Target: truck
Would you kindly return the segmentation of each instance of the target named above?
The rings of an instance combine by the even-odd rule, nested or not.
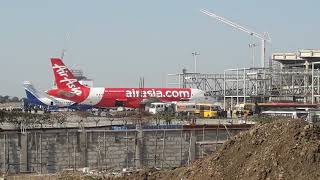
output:
[[[197,103],[196,106],[195,115],[202,118],[214,118],[225,117],[226,114],[220,106],[218,105],[213,104],[209,103]]]
[[[153,102],[155,103],[151,103],[150,107],[148,108],[148,112],[151,114],[156,114],[160,112],[163,112],[167,110],[172,107],[172,103],[160,102]]]
[[[201,103],[189,102],[179,101],[177,102],[169,102],[165,103],[163,102],[159,102],[151,103],[150,108],[149,106],[148,112],[152,114],[156,114],[160,112],[170,111],[171,112],[176,116],[185,116],[194,115],[201,118],[215,118],[224,117],[226,113],[223,110],[219,105],[215,105],[210,103]]]
[[[253,103],[243,103],[235,105],[233,112],[232,110],[233,114],[234,114],[238,116],[240,115],[243,116],[249,116],[253,115],[253,110],[255,106],[255,104]]]

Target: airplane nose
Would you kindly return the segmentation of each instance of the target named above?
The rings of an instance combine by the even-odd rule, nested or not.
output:
[[[204,97],[205,93],[205,92],[199,89],[191,89],[191,99]]]

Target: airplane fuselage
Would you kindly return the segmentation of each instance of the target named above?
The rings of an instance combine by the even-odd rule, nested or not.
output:
[[[99,88],[93,87],[91,88],[87,87],[85,88],[81,88],[80,91],[81,93],[76,94],[72,93],[69,89],[57,89],[49,90],[47,94],[57,97],[70,100],[82,104],[91,105],[97,107],[114,107],[121,106],[126,107],[135,108],[139,107],[141,103],[149,100],[154,99],[158,100],[162,102],[177,101],[185,101],[194,98],[203,96],[203,91],[197,89],[185,88]]]

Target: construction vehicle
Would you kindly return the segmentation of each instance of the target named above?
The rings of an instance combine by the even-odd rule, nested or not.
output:
[[[235,105],[235,107],[233,111],[233,115],[234,114],[237,116],[241,115],[242,116],[249,116],[253,115],[253,111],[255,104],[253,103],[243,103]]]
[[[208,103],[197,103],[196,106],[195,115],[201,118],[215,118],[222,117],[224,113],[220,106]]]
[[[207,10],[204,9],[200,10],[200,11],[208,16],[217,20],[221,22],[234,28],[244,32],[248,34],[253,37],[255,37],[261,40],[262,41],[260,47],[261,45],[261,67],[263,68],[265,67],[266,57],[266,42],[271,43],[271,39],[268,33],[266,32],[265,32],[262,34],[257,33],[239,24],[229,20],[228,19],[213,13]],[[253,49],[254,51],[254,48],[256,45],[251,46]],[[255,66],[254,62],[254,58],[253,59],[253,67]],[[253,58],[254,56],[254,54],[253,52]],[[250,47],[250,45],[248,46]]]

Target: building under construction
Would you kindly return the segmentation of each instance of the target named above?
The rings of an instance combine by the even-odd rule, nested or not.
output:
[[[206,91],[207,95],[213,97],[219,102],[223,102],[223,107],[228,108],[236,104],[250,102],[292,102],[315,103],[319,103],[320,91],[320,50],[303,50],[299,50],[295,53],[273,53],[270,60],[269,67],[265,68],[242,68],[228,69],[221,73],[213,74],[189,73],[184,69],[182,73],[174,74],[169,74],[171,81],[169,85],[175,84],[181,87],[188,87],[201,89]]]
[[[169,85],[175,84],[181,87],[188,87],[201,89],[206,91],[207,95],[212,97],[216,100],[223,103],[224,109],[232,108],[235,104],[251,102],[291,102],[318,103],[320,95],[320,50],[301,49],[294,53],[274,53],[268,61],[266,57],[266,43],[271,43],[271,38],[267,32],[262,33],[258,33],[247,28],[226,18],[213,13],[207,10],[201,10],[202,13],[218,21],[227,25],[232,28],[245,33],[257,39],[261,40],[261,63],[259,67],[256,66],[254,61],[256,44],[248,44],[252,50],[253,63],[252,68],[244,68],[226,69],[223,73],[211,74],[193,73],[189,73],[184,69],[182,73],[168,75],[170,80],[175,82],[169,82]],[[196,67],[196,53],[193,53]]]
[[[81,69],[71,69],[71,71],[76,79],[80,82],[79,83],[86,86],[93,87],[93,80],[91,79],[89,79],[86,77]]]

